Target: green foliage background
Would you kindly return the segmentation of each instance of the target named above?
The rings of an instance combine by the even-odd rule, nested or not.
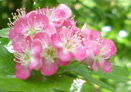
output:
[[[75,19],[77,22],[77,26],[81,28],[84,23],[87,23],[89,28],[100,31],[102,35],[102,37],[106,39],[110,39],[114,41],[117,47],[117,52],[115,56],[110,60],[114,66],[113,68],[113,72],[109,75],[103,74],[102,70],[98,72],[91,72],[86,69],[85,70],[87,71],[83,71],[84,73],[79,74],[79,70],[73,70],[69,72],[76,71],[79,75],[84,76],[84,78],[92,82],[99,82],[95,84],[91,85],[88,81],[84,85],[84,89],[82,90],[90,90],[92,91],[80,91],[82,92],[113,92],[109,89],[113,89],[108,87],[107,88],[106,84],[110,84],[111,86],[115,88],[116,91],[112,91],[115,92],[131,92],[131,81],[126,79],[126,78],[129,73],[129,79],[131,79],[131,0],[0,0],[0,29],[8,27],[7,25],[8,21],[8,18],[11,17],[11,13],[16,11],[17,8],[25,7],[27,12],[28,11],[41,7],[40,8],[46,7],[48,6],[50,8],[55,7],[61,3],[64,3],[68,5],[71,9],[73,13],[73,17],[75,14]],[[7,69],[8,67],[4,67],[6,64],[1,63],[3,59],[5,63],[9,61],[7,59],[10,59],[14,57],[11,55],[5,60],[6,56],[2,57],[6,52],[9,54],[4,47],[1,46],[1,44],[5,46],[8,42],[7,33],[3,33],[1,30],[0,35],[0,37],[4,37],[0,39],[0,43],[1,41],[0,47],[0,56],[1,54],[0,60],[0,64],[4,66],[0,68],[0,74],[4,73],[3,72],[2,69]],[[9,88],[9,89],[5,91],[21,91],[20,89],[16,90],[14,90],[15,88],[15,84],[12,83],[11,82],[12,79],[1,79],[1,74],[0,77],[0,84],[1,88],[0,90],[2,90],[6,89],[4,85],[2,89],[2,85],[1,87],[2,83],[6,83]],[[64,85],[64,82],[68,83],[63,87],[68,88],[67,86],[70,86],[70,83],[72,79],[73,78],[66,78],[69,79],[68,81],[63,81],[63,84],[61,83],[57,83],[57,85],[63,85]],[[32,87],[34,87],[34,86],[24,82],[16,79],[13,79],[19,84],[20,82],[23,86],[25,84],[25,86],[28,85]],[[102,30],[103,27],[107,27],[107,26],[111,29],[110,31],[106,31]],[[42,79],[41,76],[37,76],[40,77],[39,80],[30,81],[28,82],[34,83],[39,81]],[[52,83],[54,82],[54,84],[49,84],[48,83],[47,87],[51,85],[56,88],[54,80],[51,80]],[[91,75],[95,78],[103,81],[103,83],[102,83],[97,80],[93,79],[89,76]],[[68,66],[62,68],[65,72],[71,70],[67,68]],[[39,90],[39,88],[36,92],[40,91],[41,92],[48,92],[45,90]],[[62,88],[59,86],[56,91],[56,92],[65,92],[63,91],[57,91],[57,90]],[[77,67],[84,70],[83,65],[82,67],[81,65]],[[15,71],[11,69],[15,67],[9,67],[10,70]],[[119,68],[115,65],[121,66],[121,68]],[[42,85],[41,84],[40,82],[37,86],[38,86]],[[9,83],[8,83],[9,81],[12,85],[11,87]],[[106,86],[105,88],[100,86],[102,86],[102,85]],[[94,86],[95,90],[92,90],[92,86],[93,88]],[[57,75],[55,75],[54,78],[57,78]],[[62,82],[62,79],[57,80]],[[72,72],[71,74],[67,74],[73,76]],[[16,84],[18,87],[22,86]],[[126,33],[125,37],[123,35]],[[3,51],[5,53],[2,53],[2,49]],[[85,73],[88,75],[83,75]],[[116,82],[112,81],[114,80],[118,82]],[[90,87],[91,89],[86,89]],[[65,79],[67,76],[64,76]],[[97,85],[96,84],[99,84],[99,86]],[[59,74],[60,70],[58,73]],[[116,77],[115,75],[116,72]],[[53,91],[48,91],[51,92]]]

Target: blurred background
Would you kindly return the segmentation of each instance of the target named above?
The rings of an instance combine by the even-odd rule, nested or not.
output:
[[[131,72],[131,0],[66,0],[68,1],[64,0],[0,0],[0,29],[8,27],[7,25],[8,21],[8,18],[11,17],[11,13],[14,12],[12,13],[16,12],[16,9],[23,7],[25,7],[27,12],[32,10],[35,9],[46,7],[48,6],[50,8],[56,7],[58,4],[62,3],[66,3],[71,9],[73,13],[72,17],[75,16],[75,20],[77,21],[77,26],[81,28],[84,23],[87,23],[89,28],[96,30],[101,32],[103,38],[108,39],[110,39],[114,41],[117,47],[117,52],[115,56],[111,59],[111,61],[113,64],[128,68],[129,71]],[[117,90],[117,92],[131,92],[131,80],[126,83],[111,83],[111,85],[115,87]],[[100,88],[95,91],[96,92],[112,92],[108,90],[103,88]],[[129,78],[131,79],[131,73],[130,74]],[[106,79],[105,82],[108,82]]]

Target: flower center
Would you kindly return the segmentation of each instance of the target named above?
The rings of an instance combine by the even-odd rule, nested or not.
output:
[[[57,57],[57,55],[56,48],[55,48],[52,46],[48,46],[48,47],[43,49],[43,51],[41,55],[45,60],[50,61],[49,64],[51,62],[55,62]]]
[[[17,60],[18,58],[18,62],[16,59],[15,61],[19,63],[22,63],[20,64],[26,67],[28,67],[29,66],[32,55],[30,51],[28,50],[23,51],[25,52],[15,52],[15,54],[14,54],[16,58]]]
[[[34,35],[39,32],[41,31],[38,29],[39,30],[31,28],[27,31],[27,36],[28,36],[32,37],[30,38],[33,39]]]
[[[63,48],[65,51],[66,52],[74,52],[76,47],[80,44],[82,40],[81,39],[80,34],[78,34],[77,30],[74,34],[73,31],[72,27],[71,29],[66,29],[70,31],[66,32],[65,30],[66,30],[64,27],[60,34],[61,40],[62,40]]]
[[[104,59],[109,59],[111,57],[109,56],[104,56],[109,52],[110,52],[111,49],[106,49],[106,45],[107,46],[106,44],[103,48],[101,48],[100,52],[95,58],[97,62],[103,61],[101,60]]]

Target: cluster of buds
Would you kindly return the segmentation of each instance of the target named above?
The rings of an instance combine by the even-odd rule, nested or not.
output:
[[[108,73],[112,70],[112,66],[109,60],[116,52],[116,47],[113,41],[101,38],[101,34],[97,31],[92,30],[87,28],[86,24],[85,23],[81,30],[76,26],[76,22],[71,18],[70,17],[72,13],[72,12],[69,7],[64,4],[60,4],[58,7],[50,9],[49,8],[45,8],[32,11],[28,13],[26,13],[24,9],[22,9],[18,10],[18,14],[12,14],[13,16],[14,21],[9,23],[10,28],[9,35],[9,39],[13,41],[12,42],[13,48],[15,52],[14,53],[16,63],[16,70],[15,74],[17,78],[21,79],[25,79],[29,78],[30,75],[32,70],[40,70],[41,74],[43,75],[47,75],[47,76],[55,74],[59,66],[57,65],[62,66],[66,65],[70,63],[71,59],[75,59],[76,61],[84,63],[92,69],[96,71],[98,70],[98,66],[100,66],[103,71],[107,73]]]

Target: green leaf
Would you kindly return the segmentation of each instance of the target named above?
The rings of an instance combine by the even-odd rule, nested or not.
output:
[[[80,92],[94,92],[94,86],[90,83],[87,81],[87,82],[83,84]]]
[[[14,75],[15,69],[15,62],[13,61],[14,57],[13,54],[9,53],[9,52],[6,48],[1,45],[3,44],[0,44],[0,77],[4,77],[8,75]]]
[[[27,80],[20,80],[13,77],[0,78],[0,90],[9,91],[25,91],[40,92],[55,92],[55,89],[69,92],[70,87],[72,82],[73,82],[73,78],[63,75],[59,75],[47,76],[48,77],[40,75],[34,75],[36,76],[32,76]]]
[[[9,43],[9,39],[7,38],[0,38],[0,41],[2,45],[7,45]]]
[[[0,37],[7,38],[8,38],[9,30],[9,28],[2,28],[4,29],[0,30]]]
[[[72,2],[76,2],[76,0],[57,0],[57,2],[62,3],[71,4]]]
[[[84,64],[80,64],[79,62],[75,63],[74,63],[67,66],[61,68],[62,70],[61,71],[67,72],[71,71],[69,72],[75,72],[82,76],[87,80],[89,80],[89,81],[94,83],[105,88],[110,90],[115,91],[115,89],[109,85],[91,76],[90,71],[91,70],[88,70],[86,66]]]
[[[129,79],[128,80],[129,73],[127,69],[123,67],[117,66],[115,66],[114,64],[113,69],[110,74],[109,72],[108,74],[103,72],[100,68],[98,72],[93,71],[90,73],[100,76],[102,78],[111,79],[117,82],[123,82],[123,83],[128,81]]]

